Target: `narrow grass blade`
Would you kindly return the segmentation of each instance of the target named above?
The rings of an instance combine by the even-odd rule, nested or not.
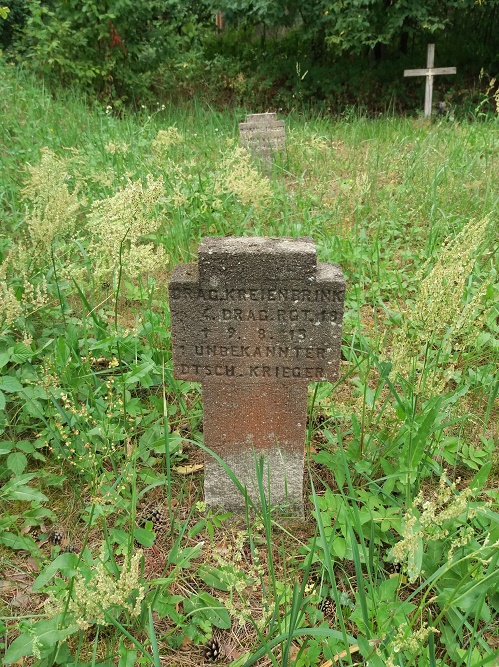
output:
[[[151,644],[153,655],[153,661],[154,667],[161,667],[161,665],[158,646],[154,624],[151,607],[149,605],[148,609],[149,619],[149,637]]]

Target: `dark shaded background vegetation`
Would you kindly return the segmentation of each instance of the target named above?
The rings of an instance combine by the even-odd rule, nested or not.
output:
[[[436,66],[457,66],[458,75],[437,78],[435,102],[443,102],[463,115],[495,109],[493,94],[497,89],[493,78],[499,71],[499,0],[312,0],[306,3],[295,0],[104,0],[2,0],[10,10],[6,20],[0,22],[0,45],[6,58],[23,63],[51,83],[83,86],[106,104],[146,104],[152,99],[179,102],[196,96],[216,106],[249,105],[256,111],[310,107],[323,112],[347,113],[353,108],[369,114],[420,110],[424,88],[422,79],[403,79],[403,68],[425,67],[427,43],[436,43]],[[224,28],[216,28],[215,15],[221,11]]]

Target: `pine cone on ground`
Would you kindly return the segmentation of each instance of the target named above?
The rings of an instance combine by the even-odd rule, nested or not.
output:
[[[156,507],[151,511],[147,514],[145,521],[151,521],[153,525],[153,529],[157,532],[159,530],[165,530],[169,525],[169,516],[168,509],[164,507],[160,506],[161,507]]]
[[[57,545],[61,545],[65,537],[65,533],[61,531],[56,529],[51,532],[48,537],[49,542],[54,545],[57,546]]]
[[[206,659],[210,661],[215,662],[220,658],[220,646],[218,641],[214,637],[207,642],[205,646],[204,655]]]
[[[329,598],[325,598],[321,603],[319,608],[323,613],[325,617],[332,616],[336,615],[335,614],[335,605],[334,601]]]

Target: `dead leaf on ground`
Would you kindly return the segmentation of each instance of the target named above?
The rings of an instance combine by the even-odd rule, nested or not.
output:
[[[332,667],[337,661],[341,659],[346,658],[350,655],[350,656],[355,653],[358,653],[360,650],[358,645],[352,645],[348,649],[341,652],[335,655],[332,660],[328,660],[319,667]],[[372,645],[377,641],[372,639],[368,644]]]
[[[230,646],[225,649],[225,656],[228,662],[233,662],[239,659],[242,655],[241,651],[238,650],[236,646]]]
[[[24,593],[20,593],[14,597],[10,603],[10,606],[22,609],[26,609],[29,605],[32,597]]]
[[[11,581],[0,581],[0,593],[5,593],[10,591],[16,588],[18,584],[16,584]]]
[[[22,572],[13,572],[5,571],[1,574],[6,577],[6,580],[16,586],[28,586],[32,584],[33,579],[30,575],[30,573]]]
[[[187,475],[192,474],[199,471],[203,469],[204,465],[205,464],[192,464],[194,465],[181,466],[177,466],[173,467],[173,470],[178,473],[182,475]]]
[[[33,557],[29,557],[24,560],[24,562],[28,570],[31,574],[31,572],[39,572],[40,568],[38,563]]]

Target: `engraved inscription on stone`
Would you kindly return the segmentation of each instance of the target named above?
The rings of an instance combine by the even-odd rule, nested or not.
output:
[[[251,379],[260,377],[291,378],[302,377],[311,380],[335,379],[337,367],[337,349],[340,336],[342,317],[342,297],[331,284],[338,275],[338,268],[322,264],[312,287],[302,288],[288,280],[285,287],[279,282],[264,288],[249,285],[245,288],[200,289],[194,281],[190,284],[186,281],[171,283],[170,298],[173,317],[181,316],[187,323],[195,313],[197,322],[201,324],[198,340],[185,340],[175,356],[175,373],[183,379],[200,380],[205,376],[222,375]],[[197,279],[195,270],[188,276]],[[189,328],[196,325],[193,321]]]
[[[261,157],[265,160],[270,161],[275,153],[286,150],[285,129],[285,125],[284,121],[278,121],[276,113],[264,113],[262,114],[252,114],[248,115],[246,121],[239,124],[240,138],[241,145],[245,147],[251,152]]]
[[[170,301],[174,370],[175,378],[202,382],[203,394],[205,444],[225,461],[248,490],[250,496],[258,501],[258,487],[255,472],[255,460],[262,455],[269,470],[271,504],[292,506],[301,515],[304,442],[307,416],[307,383],[312,381],[335,380],[338,376],[345,283],[339,266],[328,264],[317,264],[315,246],[310,238],[206,238],[200,243],[198,264],[180,265],[175,268],[170,283]],[[213,457],[207,457],[205,463],[205,493],[207,502],[229,509],[239,509],[244,500]]]

